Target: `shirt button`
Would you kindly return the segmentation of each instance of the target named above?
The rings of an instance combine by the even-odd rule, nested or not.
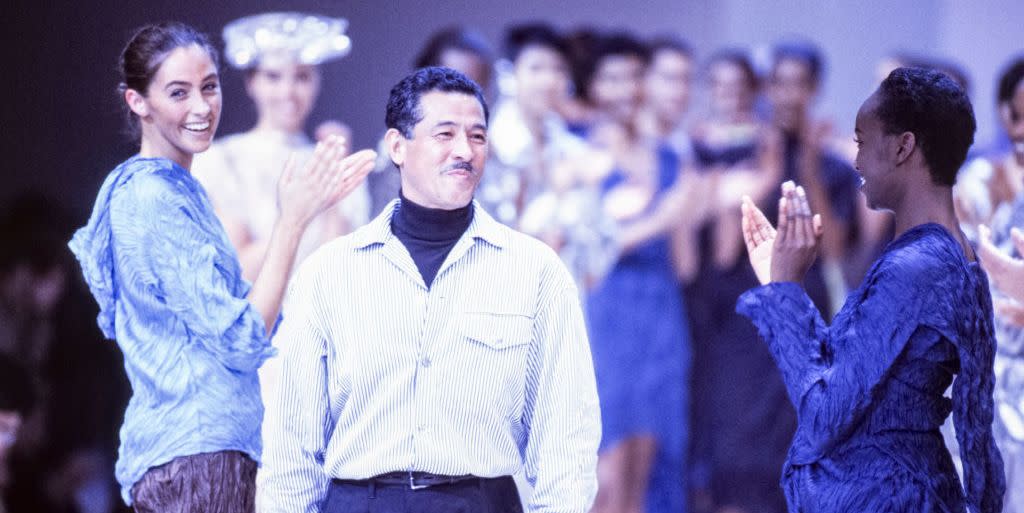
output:
[[[423,357],[420,362],[423,367],[430,367],[431,363],[431,360],[427,357]]]

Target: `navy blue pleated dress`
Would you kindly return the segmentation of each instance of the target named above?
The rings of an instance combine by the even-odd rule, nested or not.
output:
[[[794,283],[774,283],[750,290],[740,297],[737,309],[757,326],[783,376],[790,399],[797,410],[798,424],[783,472],[782,483],[790,512],[948,512],[999,513],[1005,488],[1002,461],[992,436],[994,375],[992,368],[995,349],[992,308],[986,277],[978,264],[967,261],[957,241],[939,224],[924,224],[911,229],[891,243],[828,327],[802,288]],[[964,466],[964,485],[960,481],[938,428],[952,411]],[[942,395],[952,381],[952,400]]]
[[[690,349],[684,306],[677,292],[678,285],[671,261],[669,241],[664,235],[647,241],[622,255],[603,281],[587,298],[587,320],[601,406],[602,428],[601,451],[607,450],[630,436],[651,435],[656,439],[657,452],[651,473],[646,500],[646,513],[677,513],[685,511],[686,503],[684,480],[685,449],[687,441],[687,390]],[[662,147],[658,151],[659,187],[655,202],[676,181],[678,161],[673,153]],[[604,185],[605,191],[624,181],[624,175],[618,172],[612,174]]]

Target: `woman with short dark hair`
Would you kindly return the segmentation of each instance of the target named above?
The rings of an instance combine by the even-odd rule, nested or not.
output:
[[[863,191],[872,209],[893,211],[897,234],[828,327],[800,284],[816,255],[823,229],[819,215],[812,216],[805,191],[791,182],[784,183],[777,231],[749,199],[744,200],[742,226],[751,264],[763,286],[747,291],[739,300],[737,310],[752,320],[769,346],[797,412],[798,424],[783,472],[782,483],[790,511],[855,512],[950,512],[995,513],[1001,511],[1005,486],[1002,461],[992,433],[995,340],[988,282],[954,216],[951,187],[975,135],[974,113],[965,91],[941,72],[916,68],[897,68],[859,109],[856,124],[858,151],[856,166],[863,178]],[[964,467],[964,483],[959,479],[939,428],[952,411]],[[942,395],[952,382],[952,401]]]

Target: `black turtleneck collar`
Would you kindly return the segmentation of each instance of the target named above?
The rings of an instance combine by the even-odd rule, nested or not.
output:
[[[472,203],[462,208],[452,210],[436,209],[422,206],[406,198],[403,193],[399,191],[400,204],[391,221],[392,232],[397,235],[401,232],[419,240],[439,242],[448,240],[457,241],[468,228],[473,218],[473,207]]]
[[[467,230],[473,219],[473,204],[454,210],[448,210],[429,208],[415,203],[408,199],[399,191],[400,203],[391,220],[391,230],[407,249],[415,263],[427,287],[430,287],[441,265],[454,245]]]

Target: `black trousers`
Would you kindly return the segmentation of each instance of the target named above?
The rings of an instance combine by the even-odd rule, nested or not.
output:
[[[473,479],[448,485],[442,485],[413,490],[407,485],[383,485],[369,481],[332,481],[321,509],[322,513],[523,513],[522,507],[514,480],[510,476],[490,479]]]

